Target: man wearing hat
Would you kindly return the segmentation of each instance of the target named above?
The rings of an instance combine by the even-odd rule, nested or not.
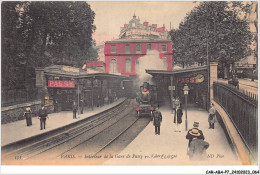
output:
[[[160,135],[160,125],[162,121],[162,115],[160,111],[158,109],[158,105],[153,112],[153,124],[155,127],[155,136],[156,134]]]
[[[48,115],[47,110],[46,110],[44,105],[42,103],[41,108],[39,111],[40,126],[41,129],[39,130],[45,129],[46,123],[46,119]]]
[[[187,140],[188,138],[189,142],[188,146],[190,146],[190,144],[192,140],[192,139],[196,137],[196,138],[204,140],[205,139],[202,131],[198,129],[199,125],[199,122],[194,122],[193,127],[193,128],[188,131],[186,137]],[[195,133],[200,133],[198,134],[193,134]]]
[[[199,139],[197,138],[201,135],[200,134],[197,129],[192,129],[190,133],[190,134],[194,136],[194,137],[190,143],[190,145],[187,153],[189,156],[190,160],[205,160],[207,157],[206,150],[209,146],[209,143],[201,139]]]
[[[209,129],[214,129],[214,124],[216,120],[216,110],[213,103],[211,103],[211,108],[209,110],[208,120],[209,124]]]

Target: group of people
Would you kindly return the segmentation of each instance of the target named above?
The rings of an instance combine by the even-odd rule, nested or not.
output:
[[[189,141],[188,143],[187,154],[189,156],[190,160],[205,160],[207,157],[206,151],[209,147],[209,143],[203,140],[205,139],[205,138],[202,131],[198,129],[199,125],[199,122],[194,122],[193,127],[193,128],[188,131],[186,137]],[[175,132],[181,132],[180,127],[181,122],[182,124],[182,117],[183,113],[182,111],[181,104],[178,98],[177,98],[172,101],[172,109],[174,116],[174,121],[172,121],[176,124],[176,128]],[[157,106],[153,112],[153,124],[155,127],[155,135],[160,135],[160,128],[162,120],[162,115],[160,111],[159,112],[158,107]],[[216,110],[213,103],[212,103],[210,108],[208,112],[209,112],[208,117],[209,127],[210,125],[209,129],[214,129],[214,124],[216,120]]]
[[[47,110],[46,110],[44,105],[41,105],[41,109],[40,107],[38,114],[38,118],[40,119],[40,127],[41,131],[43,129],[45,129],[46,125],[46,118],[48,118],[48,115]],[[32,124],[32,112],[30,107],[27,107],[24,113],[24,116],[26,120],[26,124],[27,126],[31,126]]]
[[[41,130],[46,128],[46,118],[48,118],[48,115],[47,110],[46,110],[44,105],[42,103],[41,108],[38,112],[38,117],[40,120],[40,128]],[[79,107],[75,101],[74,101],[72,106],[73,118],[73,119],[77,119],[77,115],[76,115],[78,110],[80,110],[80,113],[83,114],[84,108],[84,101],[85,100],[81,99],[79,105],[80,103]],[[24,116],[26,120],[26,124],[27,126],[31,126],[32,124],[32,111],[30,107],[28,107],[25,109]]]
[[[193,127],[193,128],[189,130],[186,136],[186,139],[190,140],[189,141],[188,145],[187,154],[189,156],[190,160],[205,160],[207,157],[206,150],[208,149],[209,145],[209,143],[203,140],[205,139],[205,138],[202,131],[198,129],[199,125],[199,122],[194,122]],[[216,110],[213,103],[211,103],[211,106],[208,112],[208,117],[209,129],[214,129],[214,125],[216,121]]]
[[[189,156],[190,160],[204,160],[207,158],[206,149],[208,149],[209,145],[209,143],[203,140],[205,139],[205,138],[202,131],[198,129],[199,125],[199,122],[194,122],[193,127],[193,128],[188,131],[186,137],[189,141],[188,143],[187,154]]]

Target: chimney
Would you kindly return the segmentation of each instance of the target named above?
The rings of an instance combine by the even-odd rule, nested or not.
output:
[[[157,28],[157,24],[152,24],[152,28],[156,28],[155,29]]]

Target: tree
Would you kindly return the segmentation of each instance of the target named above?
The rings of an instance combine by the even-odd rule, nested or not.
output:
[[[92,34],[95,29],[94,22],[95,14],[86,2],[50,1],[41,2],[37,1],[27,2],[2,2],[2,59],[2,64],[9,65],[18,68],[26,73],[25,77],[29,77],[34,74],[34,69],[29,69],[31,68],[48,66],[51,64],[63,64],[82,67],[82,60],[87,59],[88,52],[92,45]],[[24,83],[16,78],[20,75],[15,73],[16,71],[11,69],[13,74],[10,78],[7,74],[1,77],[5,80],[12,80],[15,84]]]
[[[29,28],[28,39],[30,42],[34,50],[33,54],[39,58],[34,61],[39,66],[45,65],[49,63],[69,64],[74,66],[78,66],[81,59],[86,58],[87,52],[91,46],[92,40],[92,34],[96,27],[93,25],[95,14],[90,8],[90,6],[85,2],[31,2],[28,6],[28,8],[24,15],[23,19]]]
[[[19,13],[18,9],[20,5],[21,7],[22,2],[18,2],[12,1],[14,2],[2,2],[1,11],[2,18],[1,23],[1,32],[2,36],[1,40],[2,44],[1,60],[2,76],[2,85],[7,88],[18,87],[16,86],[21,87],[22,81],[24,80],[21,76],[23,72],[20,68],[22,67],[23,62],[24,61],[20,59],[25,57],[22,51],[24,46],[23,41],[20,36],[19,29],[18,31],[19,25]]]
[[[230,65],[234,64],[234,62],[246,57],[250,52],[249,44],[252,36],[249,30],[249,27],[246,21],[241,17],[244,13],[243,4],[240,2],[226,2],[222,1],[218,2],[210,1],[212,2],[203,2],[188,14],[180,25],[178,30],[173,30],[169,32],[173,42],[173,58],[177,58],[177,62],[183,62],[183,64],[192,64],[193,62],[197,62],[201,64],[205,64],[209,61],[217,60],[221,66],[228,72]]]

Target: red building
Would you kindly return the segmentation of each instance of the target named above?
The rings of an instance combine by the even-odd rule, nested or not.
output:
[[[172,69],[172,44],[171,40],[159,39],[120,39],[112,41],[106,41],[104,50],[105,60],[106,65],[105,72],[108,73],[126,75],[138,75],[139,58],[142,59],[141,57],[145,56],[149,50],[155,50],[159,52],[159,58],[157,59],[162,59],[164,66],[164,70],[171,71]]]

